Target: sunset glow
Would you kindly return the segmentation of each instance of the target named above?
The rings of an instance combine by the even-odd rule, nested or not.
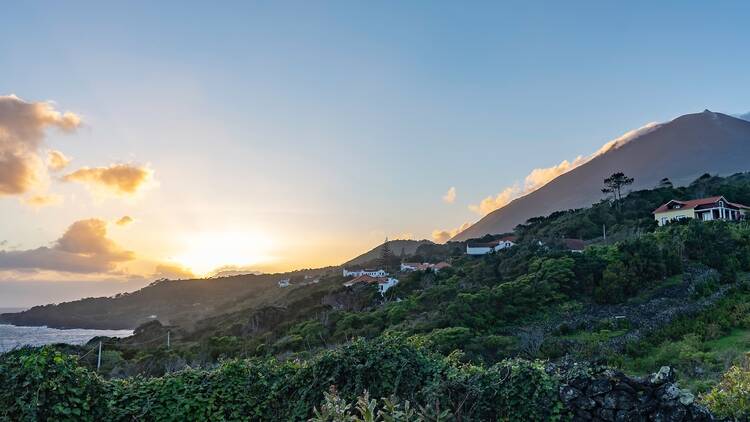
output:
[[[174,261],[191,270],[198,276],[207,276],[212,274],[218,269],[225,267],[232,267],[250,269],[257,264],[266,264],[274,260],[270,253],[272,241],[262,234],[238,231],[228,232],[206,232],[188,235],[184,239],[184,249],[174,257]]]

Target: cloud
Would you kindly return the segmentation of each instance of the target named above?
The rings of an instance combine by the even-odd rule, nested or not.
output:
[[[20,195],[37,188],[46,177],[46,172],[39,154],[39,150],[44,140],[46,128],[56,128],[64,132],[72,132],[81,125],[81,118],[76,114],[69,112],[62,113],[56,110],[51,102],[27,102],[14,95],[0,96],[0,195]]]
[[[135,194],[152,179],[152,171],[147,167],[134,164],[113,164],[106,167],[93,167],[95,168],[84,167],[62,177],[64,181],[82,183],[93,189],[100,189],[118,196],[130,196]]]
[[[0,250],[0,269],[19,270],[47,270],[77,273],[105,273],[114,271],[118,264],[135,259],[135,254],[131,251],[124,250],[112,240],[107,237],[107,223],[102,220],[93,218],[74,222],[58,240],[50,247],[41,247],[29,250]]]
[[[161,263],[156,265],[153,276],[157,278],[178,279],[191,279],[196,278],[196,275],[189,269],[181,265],[172,263]]]
[[[483,216],[495,210],[503,207],[513,200],[530,193],[542,187],[559,176],[568,172],[611,150],[616,149],[629,142],[658,128],[662,124],[656,123],[650,123],[642,127],[628,132],[617,138],[606,143],[593,154],[586,156],[578,156],[573,161],[564,160],[558,164],[550,167],[534,169],[527,175],[522,183],[517,182],[505,188],[496,195],[486,197],[478,204],[469,205],[469,209]]]
[[[134,219],[131,217],[126,215],[117,220],[116,223],[119,226],[126,226],[134,222]]]
[[[471,226],[467,221],[457,228],[448,230],[441,230],[439,229],[433,230],[432,235],[433,241],[437,243],[444,243],[458,234]]]
[[[443,202],[450,204],[454,203],[456,199],[456,188],[454,187],[450,187],[448,191],[446,193],[442,198]]]
[[[63,202],[63,198],[61,195],[53,194],[41,194],[37,195],[34,195],[27,198],[23,198],[21,201],[25,204],[35,208],[39,208],[49,206],[58,205]]]
[[[56,150],[49,150],[48,152],[47,165],[50,170],[55,171],[59,171],[67,167],[71,160],[61,152]]]

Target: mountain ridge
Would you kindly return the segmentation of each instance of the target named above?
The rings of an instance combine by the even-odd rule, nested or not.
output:
[[[456,235],[450,240],[458,241],[511,231],[517,225],[523,223],[530,218],[548,214],[555,211],[587,206],[604,198],[600,190],[604,178],[619,170],[635,178],[632,190],[654,187],[662,178],[668,178],[676,185],[688,182],[707,172],[714,174],[727,175],[746,170],[750,156],[750,121],[706,110],[704,112],[682,115],[624,143],[611,148],[573,169],[557,177],[538,189],[512,201],[503,207],[489,213],[467,229]]]

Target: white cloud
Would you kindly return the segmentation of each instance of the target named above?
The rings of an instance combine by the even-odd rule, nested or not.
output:
[[[450,187],[446,193],[442,198],[443,202],[450,204],[454,203],[456,199],[456,188],[454,187]]]
[[[0,96],[0,195],[21,195],[32,191],[41,189],[43,182],[47,177],[44,161],[40,156],[39,151],[44,140],[46,129],[53,127],[65,132],[71,132],[77,129],[81,124],[81,118],[76,114],[69,112],[62,113],[56,110],[51,102],[27,102],[14,95]]]

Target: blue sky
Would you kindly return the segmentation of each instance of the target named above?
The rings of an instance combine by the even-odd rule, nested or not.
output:
[[[58,110],[78,113],[85,123],[72,135],[50,130],[44,144],[72,156],[71,169],[119,163],[139,163],[153,170],[155,185],[137,199],[92,198],[83,187],[52,181],[50,189],[65,198],[61,205],[31,209],[12,197],[0,197],[0,238],[19,251],[51,244],[75,221],[94,217],[112,221],[126,213],[137,220],[129,229],[107,232],[117,243],[152,261],[179,261],[186,244],[208,233],[243,232],[267,246],[251,252],[271,259],[226,264],[252,265],[269,270],[336,264],[378,243],[384,236],[430,238],[432,230],[453,228],[481,217],[468,207],[522,180],[530,171],[594,152],[607,141],[643,124],[705,109],[734,113],[750,111],[749,3],[745,2],[220,2],[131,2],[29,2],[4,5],[0,42],[0,95],[14,94],[29,102],[52,100]],[[456,187],[456,201],[449,205],[440,199],[450,187]]]

